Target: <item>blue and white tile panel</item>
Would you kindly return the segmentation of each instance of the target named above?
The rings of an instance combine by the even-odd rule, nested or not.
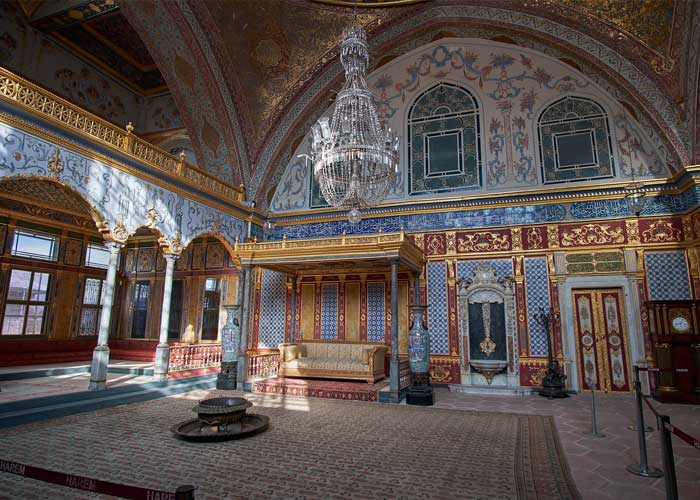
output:
[[[448,308],[447,299],[447,271],[445,262],[428,262],[427,267],[427,281],[428,327],[430,338],[431,354],[449,354]]]
[[[646,252],[645,255],[650,300],[688,300],[692,298],[690,286],[685,251],[664,251],[662,252]]]
[[[473,279],[473,272],[476,267],[480,265],[488,265],[494,268],[498,277],[501,278],[505,276],[513,276],[513,263],[511,258],[506,259],[480,260],[458,261],[457,264],[457,279]]]
[[[258,348],[276,348],[278,344],[284,342],[285,319],[286,313],[286,274],[268,270],[263,270],[261,294],[259,326],[259,337]]]
[[[547,356],[547,334],[541,324],[534,317],[541,307],[548,311],[550,306],[547,262],[545,257],[524,258],[525,276],[526,300],[529,334],[529,340],[530,354],[536,356]]]
[[[385,334],[385,285],[381,282],[368,282],[367,286],[367,336],[369,342],[380,342],[384,340]]]
[[[338,310],[338,283],[323,284],[321,288],[321,340],[337,340]]]

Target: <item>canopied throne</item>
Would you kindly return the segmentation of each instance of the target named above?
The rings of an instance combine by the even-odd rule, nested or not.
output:
[[[509,387],[517,387],[519,384],[513,352],[517,353],[515,342],[515,315],[512,277],[508,276],[499,278],[494,268],[488,265],[479,265],[474,269],[472,278],[461,278],[458,282],[458,307],[462,354],[462,386]]]

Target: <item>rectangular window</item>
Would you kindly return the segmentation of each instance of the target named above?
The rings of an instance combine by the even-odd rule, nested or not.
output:
[[[87,248],[85,266],[104,269],[109,268],[110,253],[107,249],[100,245],[94,244],[89,244]]]
[[[104,280],[97,278],[87,278],[85,282],[78,336],[98,336],[99,321],[101,310],[101,306],[104,296]]]
[[[462,130],[453,130],[424,134],[424,140],[426,171],[426,176],[429,177],[450,175],[463,173],[462,150]]]
[[[145,338],[146,332],[146,325],[150,292],[150,281],[137,281],[134,290],[134,298],[132,316],[131,338]]]
[[[174,280],[172,286],[168,332],[168,340],[179,340],[180,336],[180,328],[182,315],[183,297],[183,280]]]
[[[556,154],[559,168],[570,168],[597,165],[595,146],[595,141],[592,130],[588,130],[567,134],[554,134]]]
[[[218,336],[219,309],[221,292],[219,279],[213,278],[207,278],[205,283],[204,312],[201,340],[216,340]]]
[[[51,275],[47,273],[13,269],[11,271],[1,334],[9,336],[34,335],[43,335],[46,321],[46,313],[49,303],[49,288]]]
[[[11,251],[11,255],[21,257],[51,261],[57,261],[58,237],[17,228],[14,232],[14,239]]]

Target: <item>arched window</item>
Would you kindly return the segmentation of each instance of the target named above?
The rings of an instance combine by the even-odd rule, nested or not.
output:
[[[602,107],[590,99],[568,96],[550,105],[542,113],[538,121],[538,131],[543,183],[549,184],[615,177],[615,170],[608,119]]]
[[[409,192],[412,195],[449,191],[467,188],[478,188],[481,184],[481,169],[479,111],[477,102],[468,91],[458,86],[445,83],[439,83],[422,94],[411,107],[408,116],[408,170]]]

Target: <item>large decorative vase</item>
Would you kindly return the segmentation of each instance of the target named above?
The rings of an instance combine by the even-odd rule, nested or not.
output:
[[[413,405],[429,406],[434,404],[434,397],[432,387],[429,380],[429,367],[430,345],[429,333],[423,321],[423,317],[427,306],[421,305],[414,305],[410,306],[413,314],[413,322],[408,333],[408,339],[409,361],[412,378],[412,382],[408,392],[406,402]]]
[[[217,381],[217,389],[222,390],[235,390],[237,379],[238,352],[240,343],[240,313],[241,305],[224,305],[227,315],[226,323],[222,330],[222,356],[221,369]]]

